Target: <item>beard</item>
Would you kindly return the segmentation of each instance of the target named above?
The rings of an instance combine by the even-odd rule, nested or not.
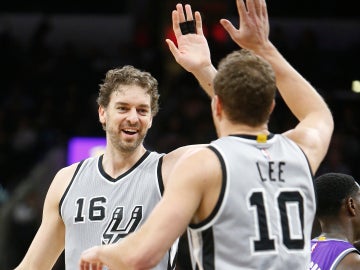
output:
[[[112,146],[116,149],[121,152],[128,153],[134,152],[143,142],[146,136],[147,132],[147,129],[146,131],[140,130],[137,134],[136,138],[134,139],[129,139],[123,138],[122,134],[122,130],[121,129],[117,131],[109,131],[108,129],[107,135]]]

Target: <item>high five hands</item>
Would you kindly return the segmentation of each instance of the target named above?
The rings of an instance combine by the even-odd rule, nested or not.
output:
[[[208,44],[203,32],[202,23],[202,19],[200,13],[197,11],[193,14],[190,4],[185,4],[185,12],[182,4],[176,4],[176,10],[173,10],[172,15],[173,30],[177,41],[177,47],[172,40],[166,39],[168,46],[176,61],[186,70],[193,73],[200,69],[211,65],[210,52]],[[183,33],[181,29],[181,24],[188,22],[192,23],[195,22],[195,32],[187,32]]]

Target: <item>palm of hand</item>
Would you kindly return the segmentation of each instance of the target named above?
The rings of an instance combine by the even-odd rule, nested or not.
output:
[[[211,64],[211,60],[209,47],[206,39],[204,36],[196,34],[188,34],[179,36],[177,40],[179,53],[177,57],[176,61],[184,67],[188,71],[193,71],[200,68]]]

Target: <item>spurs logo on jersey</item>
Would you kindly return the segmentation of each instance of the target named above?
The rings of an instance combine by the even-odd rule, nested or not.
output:
[[[132,168],[115,178],[108,175],[102,167],[102,156],[89,158],[80,163],[60,203],[60,213],[66,227],[65,236],[65,259],[66,269],[78,269],[78,263],[81,253],[85,250],[95,245],[112,243],[120,241],[126,235],[136,230],[142,225],[161,198],[163,188],[160,170],[162,154],[154,152],[146,152],[143,156]],[[174,255],[169,252],[155,269],[167,269],[173,266]]]
[[[123,221],[124,211],[124,207],[117,207],[114,211],[111,220],[104,233],[102,237],[102,244],[108,244],[117,242],[121,238],[125,237],[128,234],[136,229],[140,222],[142,218],[142,206],[137,206],[133,209],[130,220],[126,223],[125,227],[121,227],[121,222]]]

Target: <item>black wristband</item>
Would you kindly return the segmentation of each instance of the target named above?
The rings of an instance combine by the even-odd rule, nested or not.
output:
[[[183,35],[190,34],[196,34],[195,20],[189,20],[191,21],[186,21],[179,24],[180,26],[181,32]]]

